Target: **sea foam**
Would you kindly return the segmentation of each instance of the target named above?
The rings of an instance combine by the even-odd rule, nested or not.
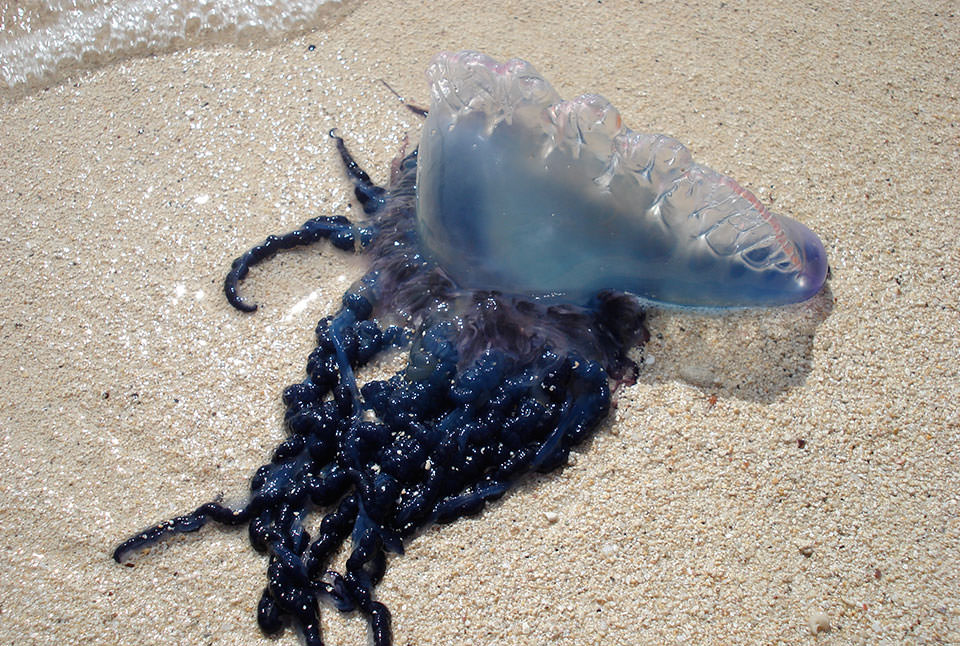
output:
[[[53,84],[78,71],[92,69],[119,59],[217,43],[244,44],[267,41],[330,24],[356,3],[347,0],[0,0],[0,95],[12,96],[29,89]]]

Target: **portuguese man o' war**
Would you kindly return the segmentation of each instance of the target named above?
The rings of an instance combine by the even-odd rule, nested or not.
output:
[[[257,309],[237,293],[251,267],[282,250],[327,239],[337,248],[364,252],[370,269],[343,295],[339,312],[318,322],[316,348],[307,359],[306,378],[282,392],[288,436],[252,478],[248,503],[236,510],[212,501],[127,539],[113,551],[116,561],[170,534],[195,531],[210,521],[247,526],[252,547],[269,555],[267,579],[256,614],[261,629],[270,635],[295,626],[309,646],[321,646],[319,602],[367,617],[375,645],[392,644],[391,614],[375,595],[391,554],[402,554],[405,542],[430,525],[477,514],[530,471],[547,472],[565,465],[571,449],[591,434],[611,409],[611,386],[636,378],[637,367],[627,353],[646,342],[645,302],[712,308],[794,303],[813,296],[822,287],[827,269],[823,245],[804,225],[775,215],[733,180],[693,162],[685,148],[669,136],[636,134],[623,127],[616,109],[596,94],[564,102],[530,64],[516,59],[501,64],[480,53],[438,54],[428,69],[432,98],[420,146],[394,163],[387,187],[377,186],[353,159],[342,139],[331,132],[367,219],[357,225],[343,216],[318,216],[291,233],[270,237],[235,260],[223,287],[228,301],[242,312]],[[362,382],[357,373],[385,351],[407,351],[407,365],[393,377]],[[331,569],[330,562],[349,538],[352,548],[341,572]]]

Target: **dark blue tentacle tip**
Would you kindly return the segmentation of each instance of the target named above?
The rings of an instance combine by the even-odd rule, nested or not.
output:
[[[250,251],[243,256],[239,257],[234,260],[229,271],[225,277],[223,286],[225,297],[229,304],[239,311],[248,312],[254,312],[257,308],[256,303],[249,303],[240,296],[238,290],[240,281],[245,278],[249,270],[249,265],[247,261]]]
[[[257,614],[258,625],[265,634],[270,635],[278,635],[284,628],[281,616],[281,612],[276,601],[271,594],[269,588],[265,587],[262,593],[261,599],[258,605]]]
[[[392,643],[391,620],[391,616],[387,607],[378,601],[371,604],[370,621],[375,646],[388,646]]]
[[[224,289],[227,300],[230,305],[241,312],[250,313],[257,311],[258,307],[257,303],[250,303],[238,295],[236,285],[225,285]]]
[[[116,548],[112,553],[112,557],[115,562],[126,565],[132,566],[132,564],[127,563],[123,563],[123,559],[127,551],[126,542]]]

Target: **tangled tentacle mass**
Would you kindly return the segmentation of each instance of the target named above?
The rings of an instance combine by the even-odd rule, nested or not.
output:
[[[227,525],[247,525],[252,547],[269,555],[268,580],[257,609],[262,630],[273,635],[292,623],[310,646],[322,645],[318,602],[326,601],[342,612],[359,611],[367,618],[376,646],[392,644],[390,611],[374,596],[391,554],[402,554],[404,542],[428,526],[476,514],[530,471],[547,472],[564,465],[571,449],[586,438],[608,414],[611,398],[609,378],[621,379],[635,369],[625,352],[646,340],[642,309],[630,295],[608,292],[598,293],[587,306],[528,299],[490,291],[460,289],[422,249],[415,222],[416,150],[395,165],[389,188],[378,187],[354,161],[341,140],[332,133],[367,218],[359,227],[343,217],[317,217],[292,233],[271,237],[236,260],[225,282],[226,297],[238,310],[251,311],[257,307],[240,298],[236,287],[251,267],[283,249],[327,239],[339,249],[361,248],[370,258],[370,270],[344,294],[339,312],[320,321],[316,329],[317,346],[307,360],[305,379],[283,391],[287,437],[252,478],[249,502],[235,510],[213,501],[135,535],[118,546],[113,555],[117,561],[167,535],[198,530],[211,520]],[[379,354],[392,349],[409,351],[407,367],[388,379],[358,383],[355,373]],[[329,561],[349,538],[353,547],[342,573],[329,569]],[[325,513],[313,536],[306,528],[311,514]]]

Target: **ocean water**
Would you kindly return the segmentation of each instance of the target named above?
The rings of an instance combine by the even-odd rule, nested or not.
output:
[[[0,0],[0,96],[12,97],[29,90],[54,84],[76,71],[89,70],[120,59],[218,43],[250,44],[270,41],[312,29],[328,26],[350,10],[360,0]]]

